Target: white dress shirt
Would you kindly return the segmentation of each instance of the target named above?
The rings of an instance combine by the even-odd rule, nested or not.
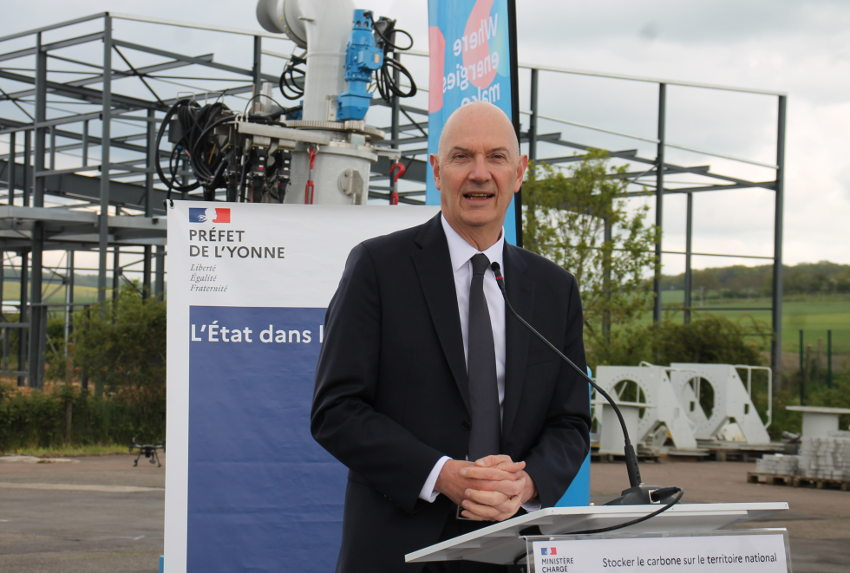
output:
[[[468,335],[469,292],[472,275],[471,257],[480,252],[459,235],[441,215],[441,221],[447,240],[453,272],[465,357],[467,353]],[[505,392],[505,370],[506,348],[505,321],[505,303],[495,279],[494,271],[488,270],[485,274],[483,284],[484,291],[487,302],[493,333],[498,393],[500,406],[503,404]],[[439,495],[434,488],[439,474],[449,457],[444,455],[435,465],[422,487],[419,498],[432,503]],[[497,262],[503,271],[504,229],[497,242],[483,252],[492,263]]]

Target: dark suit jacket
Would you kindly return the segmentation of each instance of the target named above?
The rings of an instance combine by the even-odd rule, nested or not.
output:
[[[404,554],[440,541],[446,522],[454,516],[454,505],[443,495],[433,505],[417,498],[427,477],[440,456],[465,459],[469,429],[467,377],[454,281],[446,239],[438,216],[422,225],[365,241],[351,250],[339,287],[328,308],[323,346],[318,365],[311,426],[314,438],[349,468],[339,572],[419,571],[420,567],[404,565]],[[589,449],[589,412],[587,384],[509,314],[506,319],[506,373],[501,452],[517,460],[525,460],[543,506],[552,506],[567,488]],[[580,367],[585,368],[580,300],[575,278],[548,260],[506,243],[504,254],[504,272],[508,295],[514,307]]]

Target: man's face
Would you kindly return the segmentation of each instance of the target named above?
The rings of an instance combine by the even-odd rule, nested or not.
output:
[[[461,114],[446,124],[438,157],[430,157],[436,186],[441,192],[442,212],[447,221],[458,233],[469,241],[471,235],[480,248],[486,248],[490,244],[480,244],[481,238],[492,244],[499,236],[506,212],[514,193],[520,189],[527,158],[519,156],[512,126],[505,116],[495,108],[479,106],[467,110],[463,108]]]

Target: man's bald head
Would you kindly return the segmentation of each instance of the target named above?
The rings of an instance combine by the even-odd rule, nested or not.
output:
[[[514,143],[516,155],[520,156],[520,146],[512,122],[502,109],[489,102],[479,101],[467,104],[454,111],[445,122],[438,145],[438,154],[443,155],[448,149],[449,143],[456,135],[458,130],[466,130],[471,123],[483,122],[482,125],[488,125],[494,130],[501,132],[503,136]]]

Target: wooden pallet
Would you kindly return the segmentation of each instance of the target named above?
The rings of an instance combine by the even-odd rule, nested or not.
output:
[[[778,474],[759,472],[748,472],[747,477],[747,483],[757,483],[771,485],[786,485],[793,486],[796,476],[785,474]]]
[[[804,487],[814,487],[818,489],[839,489],[843,491],[850,491],[850,480],[846,479],[824,478],[814,478],[798,476],[794,485]]]
[[[789,475],[787,474],[776,474],[760,472],[748,472],[747,477],[747,483],[757,483],[771,485],[783,485],[795,487],[813,487],[819,489],[839,489],[843,491],[850,491],[850,480],[844,479],[816,478]]]

